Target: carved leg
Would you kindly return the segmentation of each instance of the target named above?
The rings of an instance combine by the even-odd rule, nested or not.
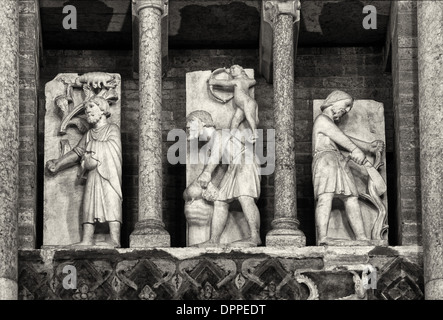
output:
[[[350,224],[356,238],[356,240],[368,240],[368,239],[365,233],[363,221],[360,206],[358,202],[358,197],[348,197],[343,199],[345,206],[346,213]]]
[[[317,234],[317,245],[322,245],[326,244],[326,240],[330,215],[332,206],[332,202],[334,195],[333,193],[326,193],[319,195],[317,202],[315,213],[316,228]]]
[[[260,224],[260,216],[259,211],[255,203],[254,198],[247,196],[242,196],[238,198],[245,216],[250,228],[250,238],[240,240],[240,242],[251,242],[256,245],[260,245],[261,241],[259,232]]]
[[[91,223],[83,223],[83,227],[82,240],[81,242],[73,244],[73,246],[91,246],[95,244],[93,238],[95,229],[95,225]]]
[[[117,221],[111,221],[110,223],[109,221],[110,236],[112,241],[115,248],[119,248],[121,247],[120,242],[120,237],[121,223]]]
[[[236,111],[231,121],[230,129],[233,130],[238,129],[238,128],[241,123],[245,118],[245,114],[243,110],[237,107]]]
[[[244,112],[246,119],[248,122],[250,126],[252,131],[252,135],[249,139],[250,142],[255,142],[258,137],[257,130],[257,125],[258,121],[257,116],[257,111],[258,107],[255,101],[251,101],[247,103],[246,102]]]
[[[211,223],[211,235],[209,240],[195,246],[202,247],[211,247],[218,246],[220,242],[220,238],[223,231],[226,225],[229,211],[229,204],[225,202],[219,201],[214,201],[214,210]]]

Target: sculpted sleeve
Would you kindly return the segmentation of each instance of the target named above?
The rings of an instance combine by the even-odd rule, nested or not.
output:
[[[337,127],[333,122],[333,121],[326,116],[319,116],[318,121],[320,121],[321,129],[320,131],[327,136],[334,142],[347,150],[351,152],[357,147],[355,143],[346,135],[344,134],[342,130]]]
[[[102,178],[109,181],[113,188],[120,197],[122,197],[121,187],[122,165],[122,159],[121,136],[119,126],[112,124],[108,126],[106,132],[98,139],[89,141],[88,149],[89,149],[95,152],[95,157],[99,162],[97,169]]]
[[[86,149],[86,139],[87,133],[83,135],[83,136],[77,145],[77,146],[72,149],[81,159],[84,154]]]

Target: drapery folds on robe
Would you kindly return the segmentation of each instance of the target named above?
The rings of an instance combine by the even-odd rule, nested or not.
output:
[[[101,127],[90,129],[83,137],[74,149],[81,159],[82,176],[86,179],[83,202],[83,223],[105,222],[114,221],[122,222],[122,193],[121,189],[122,165],[122,152],[120,131],[118,126],[114,124],[108,124]]]

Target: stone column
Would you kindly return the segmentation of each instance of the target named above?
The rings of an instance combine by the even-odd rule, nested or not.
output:
[[[273,54],[274,68],[273,72],[274,100],[274,112],[276,141],[275,154],[276,158],[275,177],[275,202],[274,219],[272,223],[272,230],[266,235],[266,246],[294,246],[298,247],[305,246],[306,239],[303,233],[298,229],[299,223],[297,219],[297,204],[295,154],[294,91],[294,20],[299,19],[300,1],[264,1],[264,15],[273,28]]]
[[[162,129],[161,121],[162,101],[162,65],[161,42],[161,18],[165,13],[165,0],[135,0],[134,4],[139,18],[139,93],[140,97],[139,136],[139,196],[138,221],[133,232],[130,237],[130,247],[170,247],[170,236],[164,228],[162,217]]]
[[[18,298],[17,273],[18,258],[17,227],[18,201],[18,167],[19,155],[18,151],[19,143],[18,139],[19,133],[18,127],[19,121],[19,58],[18,54],[19,42],[19,13],[17,0],[3,0],[0,7],[0,81],[0,99],[1,103],[0,112],[0,130],[1,134],[0,141],[0,222],[0,300],[14,300]]]
[[[443,98],[443,4],[442,0],[417,1],[418,43],[419,91],[420,160],[422,195],[422,215],[424,262],[425,299],[443,299],[443,170],[443,128],[442,124],[443,114],[442,104]]]

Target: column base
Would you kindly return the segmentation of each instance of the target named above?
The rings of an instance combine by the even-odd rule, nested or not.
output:
[[[0,300],[18,300],[18,286],[17,282],[7,278],[0,278]]]
[[[278,230],[273,230],[266,235],[266,247],[276,247],[280,246],[287,247],[289,246],[294,247],[302,247],[306,246],[306,238],[302,231],[299,230],[282,229]]]
[[[170,236],[168,232],[164,229],[164,225],[162,221],[151,219],[153,220],[145,220],[141,221],[136,224],[135,229],[130,236],[130,248],[150,248],[154,247],[158,248],[171,246],[170,241]]]
[[[272,224],[273,229],[266,236],[266,247],[287,247],[289,246],[294,247],[302,247],[306,246],[306,238],[303,232],[298,229],[298,222],[296,219],[286,218],[281,218],[273,221]]]

